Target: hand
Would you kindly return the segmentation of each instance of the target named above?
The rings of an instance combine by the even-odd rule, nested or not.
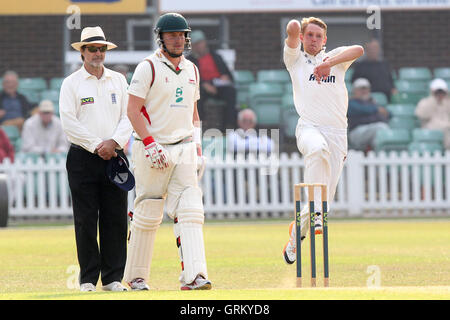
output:
[[[102,159],[107,160],[109,160],[114,157],[117,157],[117,153],[115,151],[116,147],[118,147],[118,145],[113,139],[109,139],[109,140],[102,141],[95,149],[95,153],[99,155]]]
[[[328,57],[326,57],[322,63],[316,67],[314,69],[314,75],[316,79],[316,81],[320,84],[322,78],[325,77],[325,78],[329,76],[331,71],[331,65],[328,61],[327,63]]]
[[[204,173],[206,166],[207,158],[203,156],[199,155],[197,159],[197,175],[198,181],[200,181]]]
[[[152,142],[152,143],[146,146],[145,145],[146,158],[150,160],[153,169],[154,168],[160,169],[162,170],[168,167],[169,165],[169,159],[167,150],[163,148],[160,144],[156,142]]]
[[[1,109],[0,112],[0,118],[3,118],[6,113],[7,112],[3,109]]]
[[[389,119],[389,112],[385,108],[380,106],[379,108],[378,106],[378,112],[383,118],[388,119]]]

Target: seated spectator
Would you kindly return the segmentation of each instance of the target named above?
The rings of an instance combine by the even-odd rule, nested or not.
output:
[[[239,128],[235,130],[227,130],[227,151],[236,154],[240,153],[246,155],[250,153],[257,155],[262,153],[269,156],[271,152],[275,150],[275,146],[273,140],[266,135],[258,135],[258,133],[255,129],[257,124],[257,118],[255,112],[250,109],[243,109],[238,114],[238,124]]]
[[[17,92],[18,84],[18,76],[16,72],[12,71],[6,71],[3,77],[3,90],[0,95],[0,125],[13,125],[18,127],[21,132],[25,119],[29,117],[31,106],[25,96]]]
[[[68,141],[64,132],[63,132],[60,119],[54,115],[54,108],[53,103],[49,100],[42,100],[38,107],[38,113],[34,115],[25,121],[22,133],[22,146],[21,151],[24,152],[44,154],[49,153],[60,153],[67,152],[69,145]]]
[[[366,59],[356,63],[353,68],[354,70],[352,77],[352,82],[359,78],[365,78],[371,83],[371,92],[383,92],[390,102],[391,98],[391,95],[396,92],[392,76],[392,71],[387,61],[383,60],[380,53],[381,49],[378,40],[373,39],[365,45],[365,53]]]
[[[4,130],[0,127],[0,163],[4,161],[5,158],[9,158],[11,162],[14,162],[14,147],[11,143],[7,135]]]
[[[446,82],[441,79],[434,79],[430,84],[430,95],[420,100],[415,110],[415,114],[421,121],[421,126],[426,129],[441,130],[444,132],[444,145],[446,149],[450,149],[450,97],[448,94],[448,87]]]
[[[389,129],[387,122],[390,116],[388,111],[383,107],[376,104],[371,97],[371,86],[369,81],[364,78],[359,78],[353,83],[352,92],[352,96],[349,100],[348,111],[348,123],[349,135],[348,133],[349,148],[362,151],[367,151],[373,148],[374,139],[377,131]]]
[[[190,55],[186,58],[190,60],[198,67],[200,75],[200,94],[201,98],[198,102],[198,109],[200,117],[204,124],[203,127],[204,130],[209,129],[208,124],[208,115],[205,104],[209,98],[225,101],[226,105],[223,115],[220,119],[221,123],[221,128],[216,128],[224,132],[228,128],[235,128],[237,115],[236,102],[236,90],[233,83],[233,77],[229,69],[220,55],[209,49],[204,33],[198,30],[191,33],[192,50]]]

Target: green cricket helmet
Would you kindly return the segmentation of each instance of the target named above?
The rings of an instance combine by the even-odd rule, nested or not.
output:
[[[158,45],[163,47],[162,48],[170,54],[164,44],[162,37],[162,33],[167,32],[185,32],[185,36],[186,40],[185,45],[185,50],[191,50],[191,42],[190,35],[191,29],[188,24],[186,19],[180,14],[176,13],[167,13],[160,16],[157,21],[154,31],[156,35]]]

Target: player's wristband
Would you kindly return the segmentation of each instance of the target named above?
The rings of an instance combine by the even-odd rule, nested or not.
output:
[[[193,138],[194,143],[201,145],[201,128],[199,127],[195,127],[194,125],[194,129]]]
[[[154,142],[155,141],[153,137],[151,136],[149,136],[147,137],[142,140],[144,145],[147,146]]]

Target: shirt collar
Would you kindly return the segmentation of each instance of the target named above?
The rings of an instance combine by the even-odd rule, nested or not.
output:
[[[103,66],[103,72],[102,76],[99,80],[105,79],[106,78],[111,78],[112,76],[112,74],[110,70]],[[97,78],[96,77],[88,72],[85,68],[84,63],[81,68],[81,72],[82,72],[84,78],[87,79],[91,77]]]
[[[302,51],[302,55],[303,53],[304,57],[310,59],[308,60],[312,60],[323,59],[323,55],[324,57],[326,47],[323,47],[320,52],[315,55],[315,56],[310,54],[303,50]]]
[[[176,69],[171,61],[162,53],[162,49],[157,49],[155,52],[155,54],[156,58],[173,68],[174,70]],[[178,69],[184,69],[186,66],[186,60],[184,56],[182,54],[180,62],[178,66]]]

